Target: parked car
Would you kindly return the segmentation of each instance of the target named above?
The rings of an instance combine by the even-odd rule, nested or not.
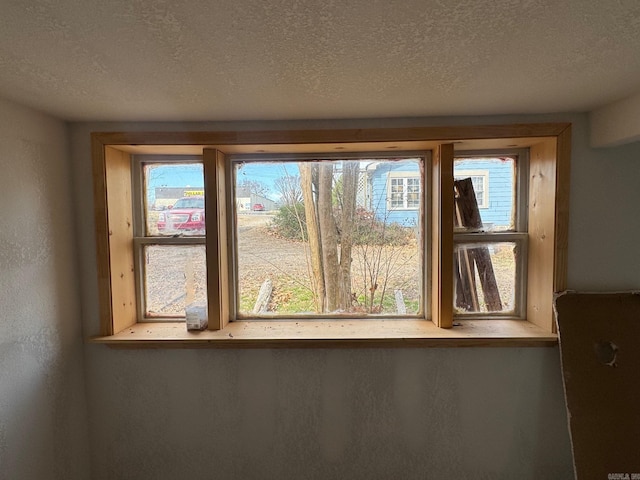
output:
[[[252,210],[255,211],[264,211],[265,209],[264,205],[259,203],[257,203],[253,205]]]
[[[182,197],[166,210],[160,213],[158,217],[157,226],[158,231],[162,234],[174,234],[178,233],[193,234],[204,234],[205,228],[204,197],[200,196]]]

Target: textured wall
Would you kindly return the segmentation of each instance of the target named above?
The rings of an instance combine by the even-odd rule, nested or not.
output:
[[[541,479],[559,480],[572,478],[572,465],[557,348],[510,349],[332,350],[223,351],[209,350],[111,350],[103,346],[86,345],[87,385],[91,422],[93,479],[308,478],[370,478]],[[634,183],[640,176],[640,145],[597,151],[588,148],[586,116],[561,116],[417,119],[376,121],[254,124],[73,124],[71,141],[80,245],[83,318],[86,334],[98,333],[98,318],[91,194],[89,131],[193,130],[251,128],[441,125],[544,121],[574,121],[574,158],[572,174],[569,284],[570,288],[609,289],[630,288],[639,284],[640,251],[630,248],[640,229],[635,216],[640,194]]]
[[[117,351],[92,347],[89,387],[93,412],[93,479],[315,479],[496,479],[559,480],[571,478],[571,463],[557,349],[286,350],[192,351]]]
[[[66,127],[63,123],[0,99],[0,283],[0,479],[71,479],[85,479],[88,475],[88,441],[79,301],[77,286],[77,268]]]

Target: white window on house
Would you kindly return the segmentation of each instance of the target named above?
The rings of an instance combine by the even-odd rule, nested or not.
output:
[[[391,193],[390,197],[391,201],[391,208],[405,208],[405,200],[406,196],[405,194],[406,188],[405,183],[406,179],[397,178],[393,178],[391,181]]]
[[[420,207],[420,178],[407,178],[407,208],[414,208],[416,209]]]
[[[474,188],[476,199],[478,204],[478,208],[483,208],[481,209],[489,208],[489,170],[462,170],[454,168],[454,176],[456,181],[465,178],[470,178]]]
[[[391,176],[389,180],[389,191],[388,196],[390,209],[419,209],[420,206],[421,188],[420,189],[421,181],[419,177],[397,177]]]

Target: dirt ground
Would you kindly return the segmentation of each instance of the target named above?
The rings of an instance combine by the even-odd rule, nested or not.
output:
[[[239,308],[241,312],[251,313],[261,285],[268,277],[273,283],[271,309],[279,311],[312,312],[314,308],[307,263],[308,249],[304,243],[280,238],[270,233],[267,226],[273,216],[265,212],[254,212],[238,215],[238,250]],[[145,257],[147,274],[146,289],[149,311],[159,315],[184,315],[186,301],[205,301],[206,270],[204,245],[178,247],[151,246],[146,248]],[[372,260],[378,257],[392,265],[389,275],[379,277],[377,294],[386,286],[383,313],[395,313],[394,290],[401,290],[410,313],[415,313],[421,288],[418,250],[416,246],[405,246],[392,249],[388,247],[365,250],[361,247],[355,247],[352,265],[353,292],[360,298],[370,290],[371,283],[370,278]],[[498,248],[494,255],[494,266],[501,294],[507,306],[513,303],[508,299],[512,285],[513,259],[508,249]]]
[[[308,257],[309,251],[305,243],[280,238],[268,232],[267,225],[271,219],[271,215],[240,215],[238,219],[238,236],[240,296],[240,311],[250,311],[261,284],[268,278],[273,282],[274,292],[271,308],[275,310],[313,312],[314,307],[310,281]],[[419,256],[416,245],[403,247],[355,247],[353,252],[352,271],[353,292],[357,298],[362,298],[372,285],[371,274],[377,269],[371,265],[378,259],[381,261],[381,274],[377,279],[379,295],[384,287],[387,307],[394,296],[394,290],[400,289],[408,303],[418,303],[420,289]],[[384,261],[389,261],[392,274],[384,275]],[[354,302],[354,308],[364,308],[361,303]]]
[[[266,278],[282,278],[276,284],[294,280],[300,282],[304,280],[306,275],[305,247],[302,243],[285,240],[266,233],[266,226],[273,216],[261,212],[238,214],[238,224],[239,278],[241,296],[250,296],[255,300],[260,287]],[[191,273],[195,301],[206,301],[206,279],[205,247],[201,246],[167,247],[153,246],[147,247],[145,252],[146,272],[146,290],[149,313],[161,315],[183,315],[187,299],[186,291],[187,279]]]
[[[303,243],[283,239],[267,233],[266,227],[273,217],[268,214],[257,213],[238,215],[238,237],[239,277],[242,282],[264,281],[264,277],[272,274],[296,277],[307,274],[305,248]]]

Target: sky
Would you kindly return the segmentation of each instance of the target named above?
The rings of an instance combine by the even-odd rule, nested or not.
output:
[[[204,182],[202,163],[186,164],[163,164],[156,166],[148,167],[146,175],[147,179],[147,189],[148,199],[151,204],[155,201],[155,188],[160,187],[188,187],[203,188]],[[280,194],[276,191],[275,183],[277,179],[286,175],[298,175],[299,173],[296,163],[290,163],[286,165],[279,163],[254,163],[238,164],[237,178],[238,184],[245,180],[260,181],[266,185],[269,190],[268,198],[275,201],[279,200]]]
[[[155,202],[155,188],[160,187],[186,187],[203,188],[204,184],[202,163],[195,163],[153,164],[147,164],[146,176],[147,180],[147,190],[148,202],[151,204]],[[275,162],[245,162],[236,164],[236,173],[237,183],[241,183],[245,180],[258,181],[264,184],[268,189],[267,198],[278,203],[281,196],[275,186],[276,180],[287,175],[292,176],[299,176],[299,170],[296,161],[285,162],[281,161]],[[373,161],[371,160],[361,160],[361,169]]]

